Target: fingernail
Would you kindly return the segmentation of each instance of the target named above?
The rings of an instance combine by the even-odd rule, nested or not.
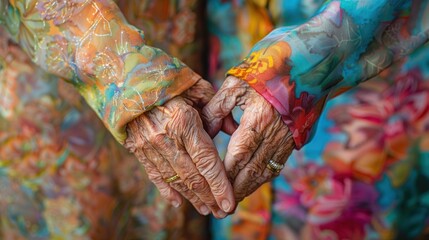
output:
[[[231,207],[231,205],[229,201],[225,199],[225,201],[224,199],[221,203],[222,205],[222,208],[225,212],[229,212]]]
[[[176,208],[178,208],[180,205],[181,204],[177,201],[172,201],[172,205]]]
[[[206,206],[202,206],[201,208],[200,206],[200,210],[201,214],[206,215],[207,215],[211,212],[210,211]]]
[[[225,218],[227,214],[223,211],[222,210],[218,210],[217,213],[218,217],[221,218]]]

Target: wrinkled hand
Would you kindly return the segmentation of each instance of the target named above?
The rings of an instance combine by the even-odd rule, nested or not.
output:
[[[253,192],[264,183],[270,181],[279,174],[267,169],[267,163],[271,159],[280,164],[284,164],[295,146],[288,128],[283,122],[280,115],[269,102],[268,102],[245,82],[234,77],[228,77],[220,89],[216,94],[204,108],[202,114],[207,124],[206,128],[209,134],[213,137],[223,128],[225,119],[231,112],[235,106],[240,106],[244,112],[240,121],[240,125],[233,134],[229,143],[227,153],[224,162],[230,180],[233,184],[235,199],[238,202]]]
[[[201,214],[206,215],[212,212],[215,217],[221,218],[225,217],[227,212],[232,211],[235,205],[232,187],[227,177],[224,166],[210,137],[205,131],[198,112],[211,98],[214,94],[212,86],[206,80],[199,80],[194,86],[183,94],[170,100],[163,105],[155,108],[140,116],[128,124],[128,138],[125,145],[143,164],[151,181],[156,185],[162,195],[176,207],[182,205],[182,198],[180,194],[190,201]],[[166,184],[165,179],[177,175],[181,178],[176,181]]]

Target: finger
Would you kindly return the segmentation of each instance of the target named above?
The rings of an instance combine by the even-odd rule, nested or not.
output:
[[[256,151],[252,155],[250,159],[236,174],[233,184],[235,199],[236,201],[240,201],[254,191],[266,181],[263,175],[265,168],[266,163],[274,154],[275,150],[267,147],[268,146],[267,141],[263,141],[258,147]]]
[[[146,155],[144,151],[143,146],[149,145],[149,144],[144,136],[143,138],[143,134],[134,134],[139,132],[139,123],[133,122],[128,125],[128,137],[124,145],[130,152],[134,153],[137,158],[143,165],[147,174],[149,179],[153,182],[159,191],[161,195],[175,207],[179,207],[183,202],[181,195],[169,185],[165,183],[162,175],[158,169],[157,166],[152,163]],[[143,121],[145,126],[150,126],[150,122],[146,118],[142,118],[139,120]]]
[[[170,139],[166,139],[160,144],[155,146],[159,152],[163,155],[164,159],[168,159],[170,162],[170,164],[174,170],[180,177],[182,183],[202,201],[212,212],[217,218],[222,218],[226,216],[226,213],[220,209],[212,193],[209,185],[205,179],[200,173],[197,169],[194,163],[182,145],[175,143]],[[203,210],[199,211],[203,213]]]
[[[184,183],[182,179],[179,179],[179,180],[169,183],[172,187],[181,193],[185,198],[189,200],[194,207],[199,213],[203,215],[207,215],[210,214],[210,210],[207,206],[202,200],[198,198],[198,196],[189,189]]]
[[[181,178],[183,184],[203,202],[211,211],[216,218],[222,218],[226,217],[227,213],[220,208],[217,203],[212,193],[209,185],[206,180],[199,172],[189,156],[183,149],[177,159],[177,164],[173,166]]]
[[[273,171],[268,168],[267,169],[268,161],[272,159],[275,163],[284,164],[294,148],[294,143],[290,133],[286,127],[285,127],[275,132],[279,132],[274,136],[268,136],[259,147],[248,164],[246,165],[244,169],[239,172],[233,184],[236,201],[240,201],[245,197],[252,193],[263,184],[275,178],[279,173]]]
[[[192,103],[191,105],[200,109],[202,109],[212,98],[215,94],[215,91],[212,85],[207,81],[203,79],[201,79],[196,83],[195,83],[191,88],[184,92],[182,96],[186,99],[190,100]]]
[[[227,172],[229,179],[233,183],[238,172],[246,166],[257,149],[263,140],[263,136],[260,127],[258,127],[258,122],[251,108],[247,108],[244,112],[239,126],[232,136],[228,145],[227,151],[224,162],[225,168]]]
[[[235,205],[233,190],[230,182],[227,177],[224,166],[212,141],[209,135],[203,130],[201,121],[199,118],[195,120],[196,126],[189,126],[183,137],[184,146],[196,167],[200,173],[206,180],[217,203],[223,211],[230,212],[234,209]]]
[[[149,142],[144,147],[144,151],[147,157],[156,167],[162,176],[162,180],[165,184],[165,179],[169,178],[177,174],[171,166],[169,162],[165,159],[163,157]],[[210,213],[209,209],[199,198],[184,185],[183,181],[180,179],[176,181],[167,184],[181,194],[184,197],[193,205],[200,214],[205,215]]]
[[[237,129],[239,125],[234,119],[232,113],[231,113],[226,117],[224,118],[222,126],[222,131],[230,135],[232,135]]]
[[[237,181],[234,185],[234,189],[237,189],[237,192],[235,193],[236,201],[239,202],[243,200],[243,199],[251,194],[259,188],[263,184],[271,181],[281,173],[271,171],[265,164],[265,169],[260,177],[261,178],[254,182],[258,183],[249,186],[245,186],[244,181],[239,182],[242,177],[237,176]],[[271,159],[275,162],[281,164],[285,164],[292,151],[292,150],[287,147],[278,149],[274,155]],[[246,179],[246,176],[243,176],[243,179]]]
[[[238,103],[241,96],[245,95],[247,90],[247,86],[243,84],[245,82],[238,79],[228,77],[225,81],[223,85],[206,106],[202,109],[202,117],[205,124],[205,128],[211,137],[213,137],[217,135],[221,128],[223,123],[223,119],[229,115],[233,109]]]
[[[167,183],[164,180],[161,173],[158,170],[155,165],[149,161],[148,161],[146,157],[143,158],[139,157],[140,162],[142,163],[145,169],[149,179],[152,181],[159,191],[162,197],[163,197],[172,204],[176,208],[182,205],[183,201],[181,195]]]

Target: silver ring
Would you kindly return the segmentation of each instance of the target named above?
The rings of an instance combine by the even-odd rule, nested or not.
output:
[[[268,161],[267,168],[273,172],[276,173],[280,173],[283,168],[284,168],[284,164],[280,164],[271,159],[271,160]]]

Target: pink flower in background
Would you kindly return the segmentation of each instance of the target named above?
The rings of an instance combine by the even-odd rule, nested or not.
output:
[[[357,93],[357,103],[337,106],[328,114],[338,126],[333,131],[345,133],[348,139],[347,143],[333,142],[328,144],[324,156],[327,163],[337,172],[350,175],[365,182],[374,182],[388,165],[404,158],[412,141],[423,132],[427,131],[427,126],[429,114],[429,91],[419,71],[413,70],[397,78],[395,83],[390,86],[386,83],[377,82],[377,88],[364,88]]]
[[[337,232],[338,235],[336,239],[342,239],[346,238],[357,239],[352,236],[363,236],[364,232],[364,226],[371,221],[375,206],[377,195],[376,191],[373,186],[358,182],[345,175],[337,175],[331,168],[324,166],[320,166],[313,163],[308,163],[303,166],[292,169],[285,176],[289,181],[290,185],[293,189],[292,193],[286,192],[278,192],[275,210],[306,222],[312,233],[317,239],[331,239],[323,237],[328,231]]]

